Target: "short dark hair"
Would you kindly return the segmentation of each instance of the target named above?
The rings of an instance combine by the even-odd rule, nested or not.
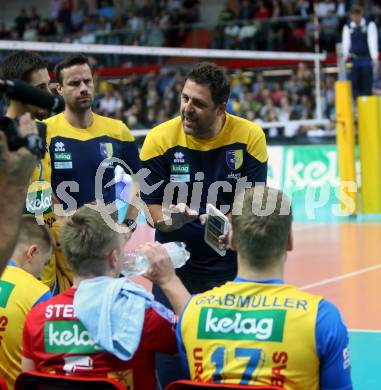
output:
[[[196,65],[186,76],[186,80],[191,80],[199,84],[203,84],[209,86],[211,93],[212,99],[216,106],[222,103],[226,103],[228,101],[230,93],[230,83],[224,73],[222,69],[214,64],[206,62],[203,62]]]
[[[91,68],[89,61],[89,60],[85,55],[81,54],[73,54],[66,57],[56,65],[54,69],[54,74],[55,72],[57,82],[61,85],[62,85],[62,75],[61,73],[63,69],[73,67],[71,66],[86,64]]]
[[[36,70],[44,69],[48,67],[48,62],[43,58],[39,55],[35,53],[27,51],[19,51],[10,54],[5,58],[0,67],[0,77],[4,79],[16,79],[24,81],[28,83],[30,82],[30,77],[32,72]]]

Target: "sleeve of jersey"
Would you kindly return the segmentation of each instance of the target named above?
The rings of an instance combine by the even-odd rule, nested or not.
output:
[[[322,300],[319,305],[316,326],[316,345],[320,363],[320,390],[347,390],[352,389],[352,385],[350,373],[350,367],[348,343],[349,343],[347,328],[344,323],[340,313],[336,306],[326,300]]]
[[[259,134],[251,137],[247,145],[247,155],[244,163],[243,170],[243,176],[247,176],[247,181],[253,183],[253,185],[256,183],[266,183],[267,179],[267,164],[268,158],[266,141],[265,136],[262,129]]]
[[[190,301],[189,300],[182,314],[180,315],[178,323],[176,329],[176,335],[179,354],[181,365],[182,365],[183,373],[186,373],[188,376],[187,380],[188,378],[189,380],[191,376],[185,348],[182,337],[182,331],[181,329],[183,316]]]
[[[174,313],[163,305],[157,302],[154,302],[151,308],[148,309],[146,313],[140,346],[139,348],[147,349],[167,354],[176,354],[177,352],[176,336],[174,328],[176,318]]]
[[[50,299],[51,297],[52,299],[52,294],[50,290],[46,291],[34,304],[33,307],[34,307],[39,304],[39,303],[44,302]]]
[[[161,152],[158,145],[157,140],[152,139],[153,137],[147,136],[142,148],[140,156],[142,165],[147,171],[144,175],[144,184],[142,179],[140,183],[141,195],[142,200],[147,204],[161,204],[164,196],[164,189],[170,179],[166,164],[165,157]]]
[[[122,155],[123,161],[127,164],[128,168],[127,167],[123,167],[127,174],[131,174],[131,172],[134,174],[138,172],[141,166],[140,161],[138,149],[134,138],[129,129],[125,126],[124,132],[125,136],[123,143],[123,150]]]
[[[30,319],[30,315],[31,314],[27,315],[26,320],[23,331],[23,337],[22,344],[23,350],[22,354],[25,358],[32,359],[33,359],[34,354],[33,353],[33,347],[32,342],[33,336],[30,331],[32,323]]]

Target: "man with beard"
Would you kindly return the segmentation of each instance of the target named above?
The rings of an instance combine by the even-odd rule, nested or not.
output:
[[[181,95],[180,116],[163,123],[151,130],[146,137],[140,156],[143,167],[150,169],[150,175],[145,179],[150,188],[157,188],[147,195],[142,188],[141,197],[146,203],[156,230],[156,240],[160,242],[180,241],[185,242],[191,256],[187,263],[176,271],[181,280],[191,294],[199,293],[223,284],[236,276],[237,268],[236,253],[227,249],[225,256],[221,256],[208,246],[204,239],[205,228],[199,216],[205,215],[207,203],[211,203],[230,217],[236,189],[241,186],[250,187],[266,182],[267,170],[267,152],[265,136],[262,129],[254,123],[226,112],[226,107],[230,92],[230,84],[222,69],[210,63],[199,63],[187,74]],[[180,369],[173,360],[163,357],[158,366],[162,388],[171,380],[179,379]],[[153,291],[156,299],[163,303],[170,305],[159,287],[155,285]],[[220,237],[220,244],[225,245],[227,235]]]
[[[92,73],[88,58],[80,54],[75,54],[67,57],[57,64],[55,70],[58,85],[57,92],[65,99],[65,108],[64,112],[50,118],[44,122],[48,125],[47,138],[48,148],[51,161],[51,181],[54,193],[65,209],[75,209],[87,203],[93,202],[98,198],[102,198],[106,205],[116,200],[115,186],[104,186],[113,180],[115,164],[104,160],[113,157],[123,161],[131,171],[124,167],[127,174],[135,173],[140,169],[140,164],[137,147],[130,131],[121,121],[100,116],[92,111],[92,106],[94,95],[94,86]],[[136,211],[129,208],[125,222],[132,229],[135,225]],[[100,172],[99,192],[96,188],[96,174],[99,167]]]
[[[140,167],[140,163],[137,146],[129,129],[121,121],[98,115],[91,110],[94,96],[94,86],[92,73],[89,63],[88,58],[80,54],[75,54],[67,57],[56,65],[55,71],[58,84],[57,91],[65,100],[65,111],[44,121],[47,127],[47,146],[48,150],[43,165],[51,168],[45,170],[44,179],[50,182],[55,196],[54,198],[65,211],[73,211],[87,203],[92,203],[97,199],[102,199],[105,204],[113,203],[116,199],[115,185],[105,186],[114,180],[115,163],[105,160],[114,157],[123,163],[127,174],[136,173]],[[57,281],[54,292],[63,292],[72,285],[72,273],[62,252],[60,244],[60,231],[62,222],[58,220],[54,223],[52,232],[57,244],[55,254],[60,271],[57,275],[62,275]],[[129,229],[123,229],[129,236],[136,226],[137,208],[129,207],[124,222]]]

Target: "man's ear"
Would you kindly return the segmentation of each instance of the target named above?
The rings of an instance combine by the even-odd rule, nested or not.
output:
[[[228,244],[230,248],[232,251],[236,251],[236,247],[233,234],[232,230],[230,229],[229,233],[228,234]]]
[[[27,248],[26,253],[27,262],[31,262],[31,261],[38,250],[38,246],[36,244],[32,244]]]
[[[218,111],[217,111],[219,115],[224,114],[226,110],[227,104],[226,102],[219,104],[218,109]]]
[[[287,249],[287,251],[292,251],[293,249],[293,242],[294,244],[293,233],[291,229],[288,236]]]
[[[63,90],[61,85],[59,83],[56,88],[57,93],[61,96],[63,95]]]
[[[108,256],[108,264],[110,269],[113,270],[117,267],[118,259],[117,254],[117,250],[115,249],[113,249]]]

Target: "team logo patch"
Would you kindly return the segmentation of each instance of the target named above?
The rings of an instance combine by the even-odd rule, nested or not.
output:
[[[286,314],[286,310],[259,310],[251,311],[235,310],[209,307],[205,307],[201,309],[198,326],[198,339],[249,340],[266,341],[279,342],[283,341],[284,326]]]
[[[186,174],[190,172],[190,168],[189,164],[171,164],[171,173],[174,174]]]
[[[56,152],[65,152],[65,146],[63,142],[57,141],[56,143],[55,141],[54,150]]]
[[[243,162],[243,150],[228,150],[230,151],[226,151],[226,162],[229,168],[233,170],[237,170],[238,169],[242,166]]]
[[[81,322],[77,321],[46,321],[44,328],[45,351],[48,353],[71,353],[73,354],[90,353],[98,352],[103,350],[92,338]]]
[[[15,286],[14,284],[6,281],[0,280],[0,293],[1,291],[0,298],[0,306],[1,308],[5,308],[6,307],[10,296]],[[0,341],[1,343],[1,339],[0,337]]]
[[[103,158],[109,158],[113,157],[113,147],[112,143],[100,143],[100,153]]]

